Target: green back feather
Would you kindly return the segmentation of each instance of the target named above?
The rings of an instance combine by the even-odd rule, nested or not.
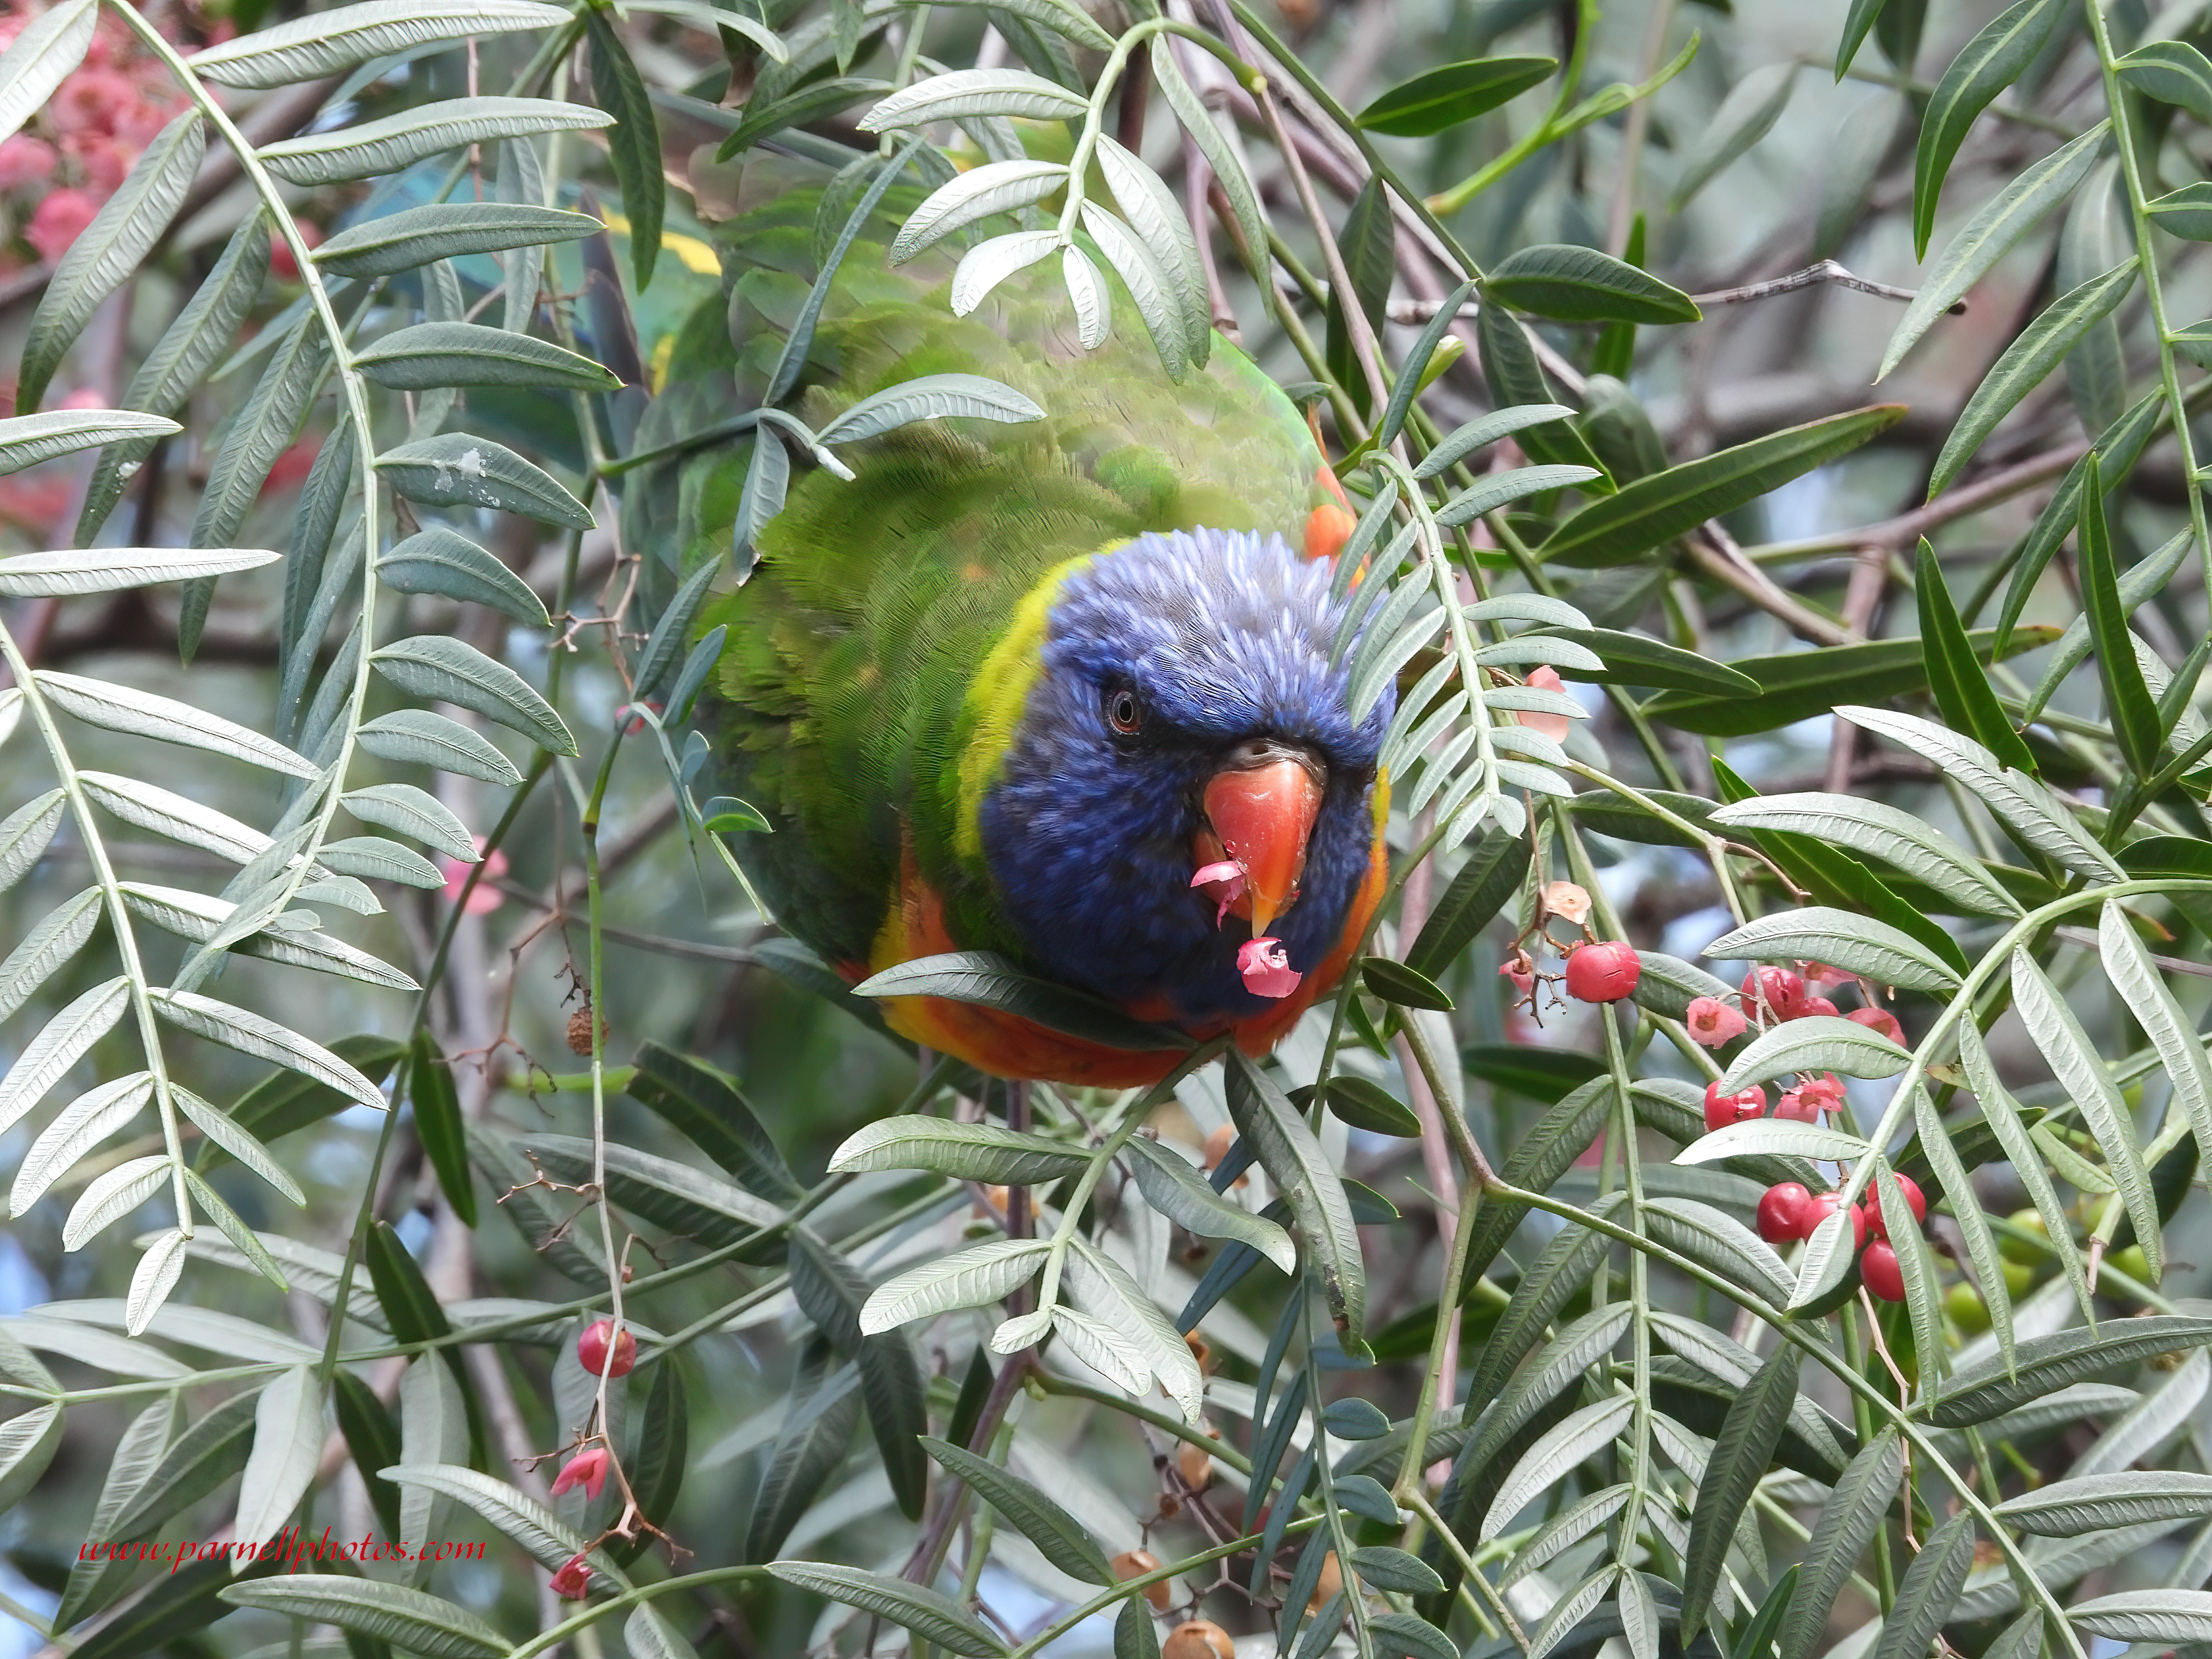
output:
[[[914,198],[896,193],[845,259],[817,330],[797,410],[816,429],[863,396],[924,374],[957,371],[1004,381],[1048,410],[1047,420],[1018,426],[958,418],[909,427],[842,451],[856,482],[801,466],[749,582],[718,596],[698,626],[730,625],[708,731],[729,787],[766,811],[781,832],[744,848],[768,883],[781,920],[836,959],[865,959],[898,875],[903,834],[967,945],[1020,953],[999,921],[987,871],[957,851],[958,749],[969,686],[1023,599],[1058,564],[1147,531],[1210,526],[1301,533],[1319,456],[1293,405],[1242,352],[1217,341],[1210,365],[1176,386],[1159,366],[1126,294],[1116,289],[1118,331],[1097,351],[1082,352],[1054,259],[1006,283],[970,318],[951,317],[944,289],[958,249],[890,269],[884,249]],[[756,402],[813,281],[817,190],[794,188],[789,163],[751,162],[740,196],[764,199],[722,227],[728,344],[677,356],[672,380],[640,426],[639,447],[662,442]],[[749,444],[649,471],[624,491],[631,542],[668,560],[665,580],[726,554]]]

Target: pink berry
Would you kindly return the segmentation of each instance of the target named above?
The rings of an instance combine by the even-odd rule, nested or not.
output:
[[[1885,1301],[1897,1303],[1905,1300],[1905,1288],[1900,1266],[1894,1250],[1888,1243],[1880,1241],[1867,1245],[1859,1262],[1862,1280],[1875,1297]]]
[[[1753,1085],[1735,1094],[1722,1094],[1718,1080],[1707,1085],[1705,1101],[1705,1121],[1709,1133],[1732,1123],[1758,1117],[1764,1112],[1766,1093],[1761,1085]]]
[[[1803,979],[1794,972],[1778,967],[1759,965],[1750,971],[1742,982],[1740,999],[1744,1013],[1754,1022],[1771,1017],[1786,1020],[1800,1014],[1806,994]]]
[[[1586,1002],[1609,1003],[1625,1000],[1632,994],[1641,973],[1640,957],[1630,945],[1619,941],[1587,943],[1577,947],[1566,958],[1565,981],[1569,995]]]
[[[1894,1177],[1900,1190],[1914,1216],[1916,1223],[1924,1223],[1927,1212],[1926,1200],[1917,1182],[1909,1176],[1899,1175]],[[1868,1207],[1869,1230],[1876,1239],[1887,1239],[1888,1236],[1879,1201],[1869,1201]]]
[[[637,1358],[635,1337],[626,1328],[615,1341],[611,1364],[609,1360],[609,1341],[612,1328],[611,1322],[602,1318],[588,1327],[578,1338],[577,1356],[585,1371],[591,1376],[625,1376],[634,1367]]]
[[[1760,1237],[1771,1243],[1778,1244],[1803,1237],[1805,1212],[1812,1195],[1802,1183],[1786,1182],[1770,1187],[1756,1206],[1756,1225]]]
[[[1845,1017],[1850,1021],[1862,1024],[1902,1046],[1906,1044],[1905,1034],[1900,1024],[1893,1013],[1879,1008],[1867,1007],[1854,1011]]]

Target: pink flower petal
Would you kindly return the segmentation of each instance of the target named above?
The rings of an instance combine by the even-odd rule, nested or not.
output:
[[[1692,1000],[1686,1011],[1685,1025],[1692,1040],[1705,1046],[1717,1048],[1745,1031],[1747,1021],[1738,1009],[1709,996]]]
[[[603,1449],[594,1447],[583,1451],[569,1461],[559,1473],[551,1486],[552,1494],[556,1495],[581,1486],[588,1499],[597,1499],[604,1490],[609,1467],[608,1453]]]
[[[1204,888],[1219,902],[1217,912],[1217,928],[1220,926],[1231,907],[1245,892],[1246,878],[1242,866],[1232,860],[1225,860],[1201,866],[1192,877],[1190,885],[1194,888]]]
[[[1286,997],[1297,989],[1304,975],[1289,967],[1285,947],[1278,938],[1262,936],[1249,940],[1239,948],[1238,968],[1246,985],[1255,994],[1273,998]]]

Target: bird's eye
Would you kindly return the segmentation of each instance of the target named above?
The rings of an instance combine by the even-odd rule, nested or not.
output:
[[[1106,712],[1109,721],[1115,731],[1124,735],[1134,734],[1141,730],[1144,721],[1143,708],[1135,694],[1126,687],[1109,692],[1106,701]]]

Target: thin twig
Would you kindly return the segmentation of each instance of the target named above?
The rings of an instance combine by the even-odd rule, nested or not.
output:
[[[1917,297],[1916,290],[1876,282],[1856,276],[1832,258],[1784,276],[1738,287],[1691,296],[1699,307],[1753,301],[1826,283],[1884,298],[1909,302]],[[1948,307],[1946,314],[1964,314],[1968,304],[1963,298]]]

